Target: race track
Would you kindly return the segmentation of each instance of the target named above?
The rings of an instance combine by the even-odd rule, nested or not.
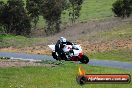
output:
[[[22,53],[14,53],[4,52],[0,52],[0,57],[10,57],[11,59],[15,59],[30,60],[55,60],[51,57],[53,56],[41,55],[30,54]],[[102,66],[109,67],[118,68],[127,69],[131,69],[132,71],[132,63],[128,62],[121,62],[117,61],[103,60],[99,60],[94,59],[90,60],[88,64],[96,66]]]

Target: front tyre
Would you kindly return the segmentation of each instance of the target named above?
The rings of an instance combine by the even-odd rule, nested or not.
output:
[[[79,61],[82,63],[87,64],[89,62],[89,58],[85,55],[83,55],[81,60]]]
[[[52,52],[52,57],[57,60],[58,60],[58,55],[57,57],[56,52]]]

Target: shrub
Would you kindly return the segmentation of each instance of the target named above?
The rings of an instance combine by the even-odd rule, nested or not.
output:
[[[131,0],[117,0],[114,4],[113,2],[113,6],[112,11],[114,12],[115,16],[124,18],[125,17],[129,17],[132,12],[132,6],[131,2],[130,4]]]

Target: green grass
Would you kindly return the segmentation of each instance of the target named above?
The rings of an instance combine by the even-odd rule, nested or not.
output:
[[[81,35],[83,36],[79,38],[82,40],[83,40],[87,41],[85,40],[89,41],[104,41],[117,40],[122,39],[120,40],[127,39],[131,39],[132,37],[132,25],[130,24],[125,24],[119,27],[115,27],[111,29],[105,31],[105,30],[97,32],[96,33],[96,29],[95,31],[93,30],[94,31],[90,34],[89,34]],[[84,38],[85,36],[85,39]]]
[[[87,74],[131,74],[132,76],[132,70],[117,69],[113,68],[100,67],[88,65],[77,64],[66,62],[65,61],[64,65],[59,66],[55,67],[23,67],[15,68],[17,67],[5,68],[0,68],[0,88],[131,88],[132,83],[128,84],[89,84],[81,86],[77,84],[76,79],[76,77],[78,73],[78,67],[81,65],[85,69]]]
[[[81,13],[80,11],[80,16],[78,20],[79,21],[83,21],[81,22],[91,20],[96,20],[108,18],[113,16],[113,14],[111,8],[112,8],[112,4],[113,4],[115,0],[84,0],[84,2],[82,6]],[[68,14],[64,14],[66,15],[62,15],[63,21],[68,21]]]
[[[114,60],[119,61],[132,62],[132,49],[121,49],[119,50],[114,50],[105,52],[101,52],[93,53],[89,55],[90,57],[90,58],[104,60]]]
[[[0,47],[8,47],[12,46],[18,48],[26,47],[31,46],[38,44],[44,43],[48,40],[45,38],[29,38],[22,36],[17,36],[11,35],[5,34],[7,35],[0,35]]]
[[[105,32],[101,32],[100,36],[103,38],[105,37],[110,40],[111,39],[121,39],[132,38],[132,25],[124,25],[118,28],[114,28],[113,30]]]
[[[111,9],[112,7],[112,5],[115,0],[85,0],[83,6],[82,5],[81,15],[79,19],[79,20],[84,21],[84,20],[87,21],[87,20],[100,19],[110,17],[112,17],[113,14]]]

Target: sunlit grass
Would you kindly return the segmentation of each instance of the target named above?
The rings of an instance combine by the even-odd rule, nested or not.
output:
[[[77,84],[76,79],[76,77],[78,73],[78,67],[81,65],[85,69],[87,74],[131,74],[132,76],[132,70],[128,70],[120,69],[110,68],[94,66],[88,65],[78,64],[66,62],[62,65],[55,67],[23,67],[15,68],[17,67],[7,68],[0,68],[0,88],[82,88],[102,88],[130,88],[132,83],[128,84],[89,84],[81,86]]]
[[[84,2],[82,6],[81,13],[80,11],[80,16],[78,20],[81,21],[95,20],[108,18],[113,16],[112,9],[111,11],[112,5],[115,0],[84,0]],[[63,19],[64,21],[68,21],[68,14],[67,14],[63,16],[64,18]]]
[[[90,58],[93,59],[107,60],[111,60],[120,61],[128,62],[132,62],[132,49],[121,49],[117,50],[113,50],[104,52],[98,52],[90,54],[89,55]]]
[[[126,25],[122,25],[118,27],[115,27],[105,31],[106,30],[98,31],[96,33],[96,30],[92,30],[94,31],[89,34],[83,35],[79,38],[82,40],[83,40],[87,41],[85,40],[89,41],[107,41],[114,40],[118,40],[122,39],[120,40],[127,39],[131,39],[132,37],[132,25],[130,24],[124,24]],[[85,36],[85,39],[84,38]]]
[[[31,46],[38,44],[44,43],[48,40],[44,38],[29,38],[22,36],[8,35],[0,35],[0,47],[10,47],[10,46],[18,48],[26,47]]]

